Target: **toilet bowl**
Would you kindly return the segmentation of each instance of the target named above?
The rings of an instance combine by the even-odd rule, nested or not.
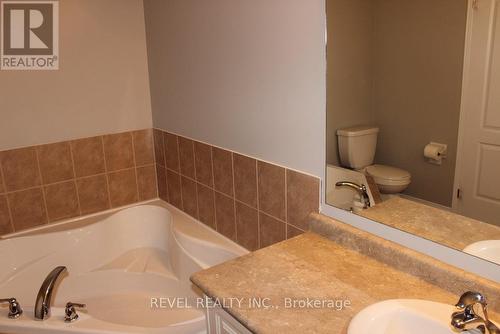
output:
[[[408,187],[411,182],[411,174],[405,170],[389,166],[383,165],[375,164],[365,168],[365,173],[373,178],[378,187],[380,192],[386,194],[392,194],[399,193],[403,191]]]
[[[411,182],[411,173],[402,169],[390,166],[377,164],[373,164],[376,149],[377,137],[379,130],[377,127],[367,126],[356,126],[337,130],[339,152],[342,166],[363,172],[373,178],[378,187],[380,192],[386,194],[394,194],[399,193],[405,190]]]

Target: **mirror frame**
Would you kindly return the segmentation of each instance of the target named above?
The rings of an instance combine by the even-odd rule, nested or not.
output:
[[[326,119],[327,115],[326,100],[327,89],[326,77],[327,73],[325,73],[325,111],[324,156],[324,166],[321,185],[320,194],[321,201],[320,206],[320,213],[359,229],[396,243],[400,245],[429,256],[448,264],[491,280],[496,281],[500,281],[500,265],[463,252],[424,238],[384,224],[376,221],[365,218],[335,207],[326,202],[326,170],[327,166],[326,161]],[[328,70],[327,55],[327,26],[326,1],[324,2],[325,10],[324,24],[325,32],[325,58],[326,70]],[[471,21],[471,11],[469,10],[467,14],[467,22]],[[467,23],[466,36],[470,36],[469,25]],[[469,9],[474,0],[468,0]],[[466,46],[465,57],[467,57],[467,43]]]

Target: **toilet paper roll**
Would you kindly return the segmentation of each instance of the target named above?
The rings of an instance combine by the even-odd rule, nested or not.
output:
[[[442,146],[433,144],[429,144],[425,146],[424,151],[424,156],[429,159],[439,161],[442,159],[442,153],[443,150]]]

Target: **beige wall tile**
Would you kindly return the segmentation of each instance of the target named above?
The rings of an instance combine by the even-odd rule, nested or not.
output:
[[[253,251],[259,248],[259,242],[258,219],[258,214],[257,210],[239,202],[236,202],[236,217],[237,239],[237,243],[249,250]]]
[[[307,228],[307,218],[310,213],[319,211],[319,186],[320,188],[319,179],[314,177],[293,171],[287,169],[287,201],[288,223],[293,225],[301,229],[306,230]]]
[[[264,212],[283,221],[286,221],[285,193],[285,169],[281,167],[264,162],[258,161],[258,182],[259,210]]]
[[[229,196],[233,197],[233,177],[232,156],[232,152],[214,147],[212,149],[213,166],[214,180],[214,189],[224,193]]]
[[[211,146],[199,142],[195,142],[195,147],[194,145],[195,153],[196,179],[199,182],[209,187],[213,187],[213,180],[212,161]]]
[[[8,194],[8,199],[15,231],[19,231],[41,225],[46,224],[47,222],[46,210],[42,190],[40,187],[27,190],[21,191]]]
[[[37,186],[41,184],[41,179],[39,173],[39,169],[35,150],[32,146],[28,148],[17,149],[13,150],[0,152],[0,158],[3,171],[5,186],[7,191],[16,191]]]
[[[0,195],[0,235],[8,234],[9,233],[13,232],[12,223],[11,225],[10,215],[8,207],[7,198],[5,195]]]
[[[71,150],[69,142],[62,142],[40,146],[36,147],[39,161],[41,175],[43,184],[47,184],[70,180],[74,178],[73,163],[71,154]]]
[[[109,189],[111,206],[112,208],[122,206],[133,203],[138,201],[136,177],[135,169],[128,169],[120,171],[111,173],[108,174]]]
[[[153,129],[146,129],[132,132],[136,165],[138,166],[150,165],[154,163],[154,156],[153,133]]]
[[[137,167],[137,175],[138,189],[139,201],[149,200],[158,197],[157,190],[157,181],[155,168],[154,164],[149,166]]]
[[[275,243],[282,241],[286,239],[286,227],[284,223],[273,218],[265,214],[260,213],[259,219],[260,239],[260,247],[266,247]]]
[[[185,212],[194,218],[198,219],[198,200],[197,195],[196,182],[187,178],[182,175],[181,184],[182,191],[183,207]]]
[[[164,141],[165,153],[166,167],[176,172],[180,172],[179,159],[179,155],[178,136],[168,133],[164,133]]]
[[[180,168],[181,174],[195,180],[195,175],[194,152],[194,145],[192,140],[181,137],[179,137],[179,148],[180,164]]]
[[[104,149],[107,172],[130,168],[135,166],[134,161],[134,154],[133,150],[132,137],[131,133],[127,132],[126,133],[122,133],[103,136]]]
[[[65,182],[49,185],[44,188],[48,217],[51,222],[63,219],[75,217],[80,214],[78,200],[76,185],[74,181]]]
[[[104,173],[105,169],[103,146],[101,137],[91,137],[93,138],[88,138],[71,141],[71,147],[73,155],[75,171],[76,177],[84,177]]]
[[[256,160],[245,156],[240,155],[235,153],[233,154],[234,164],[234,178],[235,198],[257,209],[257,177]]]
[[[170,170],[167,170],[167,185],[168,191],[169,203],[182,210],[183,210],[182,198],[181,189],[181,184],[180,175]]]
[[[81,211],[82,215],[89,214],[110,209],[109,195],[106,175],[102,174],[95,176],[79,179],[76,182]]]
[[[235,241],[236,241],[236,235],[235,212],[235,206],[234,199],[217,192],[215,192],[216,221],[217,231],[223,235]]]
[[[215,204],[214,193],[213,189],[207,187],[197,182],[198,207],[199,209],[199,217],[200,221],[211,228],[216,229],[215,220]]]

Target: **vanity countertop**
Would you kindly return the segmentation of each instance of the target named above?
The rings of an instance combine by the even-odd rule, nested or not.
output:
[[[224,309],[254,333],[346,333],[349,323],[353,316],[366,306],[382,300],[398,298],[409,298],[426,299],[451,304],[457,301],[457,296],[415,276],[396,269],[392,266],[332,241],[315,233],[310,232],[194,274],[190,279],[210,297],[227,300],[240,297],[243,301],[240,306],[234,302],[232,306]],[[293,300],[307,301],[307,298],[318,301],[327,307],[287,308]],[[247,302],[252,298],[259,300],[270,299],[269,304],[275,307],[269,308],[250,307]],[[341,311],[331,308],[331,300],[348,300],[352,304]]]
[[[366,210],[362,210],[358,214],[364,217],[399,229],[456,249],[463,249],[470,244],[488,239],[500,240],[500,227],[489,224],[445,210],[437,208],[400,197],[393,197]]]

